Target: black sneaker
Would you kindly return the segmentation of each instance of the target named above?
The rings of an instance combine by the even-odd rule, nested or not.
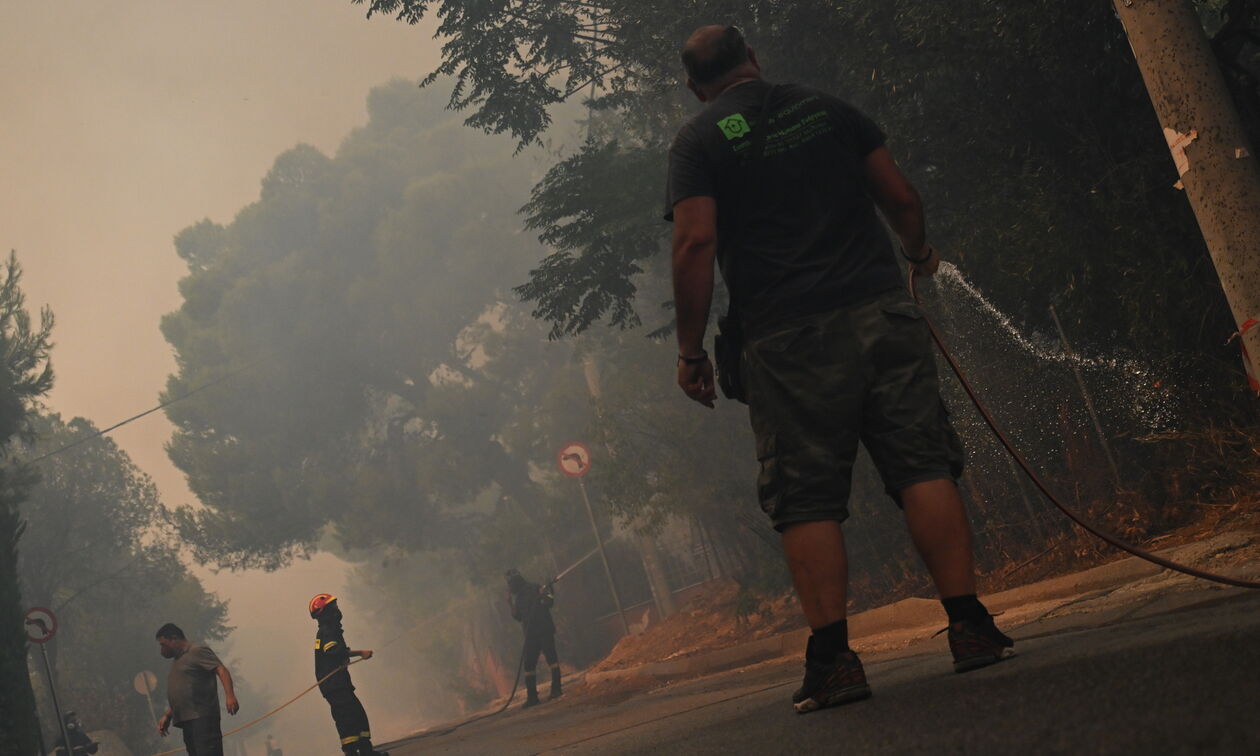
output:
[[[522,705],[522,708],[531,708],[541,704],[541,701],[536,694],[528,697]]]
[[[794,708],[799,713],[807,713],[821,709],[865,699],[871,697],[871,691],[867,683],[861,662],[854,651],[845,651],[840,654],[833,664],[823,664],[807,659],[805,676],[802,685],[792,696]]]
[[[948,628],[948,641],[954,660],[955,672],[960,673],[988,666],[1014,655],[1012,649],[1014,641],[997,629],[990,615],[981,619],[963,620],[951,623]]]

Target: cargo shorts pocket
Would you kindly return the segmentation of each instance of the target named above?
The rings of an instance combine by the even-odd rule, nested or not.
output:
[[[878,382],[911,380],[928,375],[923,371],[930,367],[931,373],[935,374],[935,362],[931,350],[931,336],[922,310],[910,300],[894,300],[881,302],[866,322],[867,327],[869,350],[867,358],[870,366],[876,371]]]
[[[762,511],[773,519],[781,507],[783,492],[781,464],[778,458],[777,439],[773,433],[757,437],[756,446],[757,457],[760,467],[757,482],[758,498]]]
[[[888,315],[916,320],[922,320],[923,314],[918,305],[911,301],[894,301],[882,303],[880,306],[881,311]]]

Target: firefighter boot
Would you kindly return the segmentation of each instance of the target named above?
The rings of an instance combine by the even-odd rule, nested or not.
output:
[[[523,709],[535,706],[541,703],[537,691],[536,672],[530,671],[525,673],[525,679],[527,691],[527,698],[523,705]]]
[[[551,665],[551,688],[549,696],[549,700],[554,700],[562,695],[561,674],[559,664]]]
[[[364,738],[359,741],[359,747],[358,756],[389,756],[388,752],[384,752],[375,750],[370,739]]]

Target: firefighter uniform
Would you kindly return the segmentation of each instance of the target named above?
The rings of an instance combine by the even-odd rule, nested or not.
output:
[[[334,599],[316,609],[317,596],[312,602],[312,616],[320,622],[315,641],[315,674],[321,694],[329,704],[343,753],[358,756],[374,756],[379,753],[372,746],[368,717],[356,694],[347,666],[352,658],[341,627],[341,613]]]
[[[526,581],[514,569],[507,574],[509,590],[508,598],[512,617],[522,624],[525,638],[523,653],[524,674],[527,691],[526,707],[538,704],[536,663],[540,652],[550,665],[551,677],[550,699],[561,696],[561,675],[555,643],[555,627],[550,610],[554,603],[554,591],[551,585],[541,586]]]

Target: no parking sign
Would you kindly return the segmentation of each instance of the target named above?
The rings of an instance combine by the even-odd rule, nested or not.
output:
[[[587,474],[590,468],[591,455],[589,450],[583,443],[573,442],[564,446],[557,454],[557,462],[560,469],[564,474],[570,477],[580,478]]]
[[[26,636],[30,642],[41,644],[48,642],[56,634],[58,627],[56,618],[52,611],[43,607],[33,607],[24,614],[24,625]]]

